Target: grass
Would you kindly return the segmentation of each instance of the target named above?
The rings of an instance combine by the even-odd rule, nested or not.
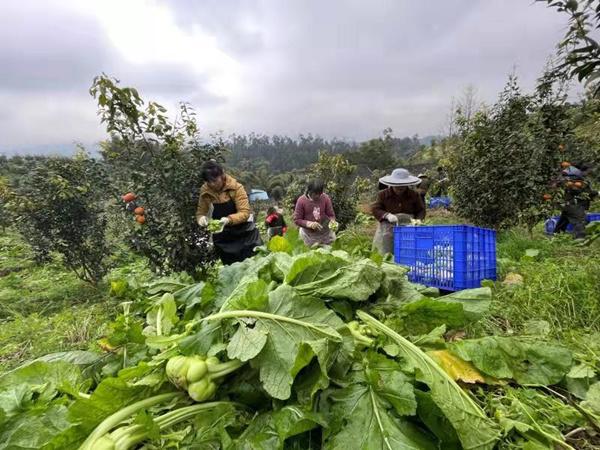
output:
[[[534,320],[547,322],[550,335],[561,340],[571,340],[573,336],[600,332],[600,247],[596,244],[589,247],[577,247],[570,236],[561,236],[551,239],[545,236],[538,230],[531,236],[526,232],[519,230],[500,233],[498,238],[499,280],[495,285],[491,317],[479,324],[477,334],[512,334],[525,332]],[[509,285],[501,282],[510,273],[521,275],[523,280],[521,284]],[[525,255],[528,249],[535,249],[538,253],[531,256]]]
[[[108,295],[109,283],[105,282],[95,286],[80,280],[71,272],[65,269],[58,258],[45,265],[38,265],[33,261],[31,252],[17,234],[9,232],[0,237],[0,373],[15,367],[25,361],[52,352],[90,348],[106,332],[105,327],[115,317],[118,302]],[[134,273],[149,276],[145,265],[136,259],[119,253],[114,260],[119,267],[111,272],[110,277],[122,277]]]
[[[102,298],[106,286],[95,287],[76,278],[74,274],[64,269],[58,260],[46,265],[38,265],[33,261],[31,252],[17,234],[10,232],[0,238],[0,320],[26,315],[35,312],[41,315],[52,314],[61,310],[66,306],[98,302]]]
[[[26,316],[19,315],[10,320],[0,324],[0,373],[11,369],[28,360],[53,352],[81,349],[82,350],[88,349],[93,342],[105,333],[105,327],[114,317],[114,305],[108,302],[90,305],[77,305],[63,310],[51,315],[33,313]]]

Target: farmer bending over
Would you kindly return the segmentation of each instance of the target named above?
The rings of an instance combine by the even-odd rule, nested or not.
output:
[[[394,170],[392,174],[379,179],[379,183],[388,187],[379,191],[376,202],[371,205],[372,214],[379,223],[373,242],[373,248],[383,254],[393,253],[393,226],[403,223],[409,223],[411,218],[421,220],[425,218],[425,207],[421,195],[413,189],[422,181],[420,179],[410,174],[407,169],[399,168]]]
[[[334,241],[336,237],[333,229],[337,229],[337,224],[335,215],[330,197],[324,193],[324,182],[320,180],[313,180],[308,185],[305,194],[301,196],[297,200],[293,217],[295,223],[300,229],[300,235],[304,242],[307,246],[320,245],[329,245]]]
[[[212,209],[212,219],[220,220],[223,226],[222,230],[213,234],[213,242],[216,252],[223,263],[227,265],[253,256],[255,247],[262,245],[260,234],[253,221],[250,221],[250,210],[248,198],[243,186],[232,177],[226,174],[221,166],[214,159],[203,164],[202,175],[205,182],[200,189],[200,195],[196,215],[197,223],[202,227],[208,226],[210,209]]]

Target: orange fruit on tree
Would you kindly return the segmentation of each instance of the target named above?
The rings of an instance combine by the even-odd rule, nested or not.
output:
[[[573,183],[574,187],[579,188],[579,189],[583,187],[583,182],[579,181],[577,181]]]
[[[137,198],[137,197],[134,193],[130,192],[122,196],[122,200],[127,203],[127,202],[131,202]]]
[[[572,181],[568,181],[566,184],[567,187],[572,188],[574,183]]]
[[[134,213],[137,215],[143,215],[145,210],[144,209],[144,208],[140,206],[140,207],[135,208]]]
[[[551,195],[547,193],[543,195],[543,199],[546,201],[548,201],[552,199],[552,195]]]
[[[139,224],[144,224],[145,222],[145,216],[143,215],[137,215],[135,219]]]
[[[562,169],[563,168],[567,168],[571,166],[570,162],[567,161],[563,161],[561,164]]]

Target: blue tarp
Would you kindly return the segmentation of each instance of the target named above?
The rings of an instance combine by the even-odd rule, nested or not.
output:
[[[254,202],[252,201],[263,200],[269,200],[269,197],[266,191],[256,189],[252,189],[249,195],[249,201]]]

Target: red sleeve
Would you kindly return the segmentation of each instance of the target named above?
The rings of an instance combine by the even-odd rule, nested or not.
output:
[[[303,196],[297,200],[294,211],[293,218],[295,224],[300,227],[306,228],[308,221],[304,217],[304,203],[305,201]]]

